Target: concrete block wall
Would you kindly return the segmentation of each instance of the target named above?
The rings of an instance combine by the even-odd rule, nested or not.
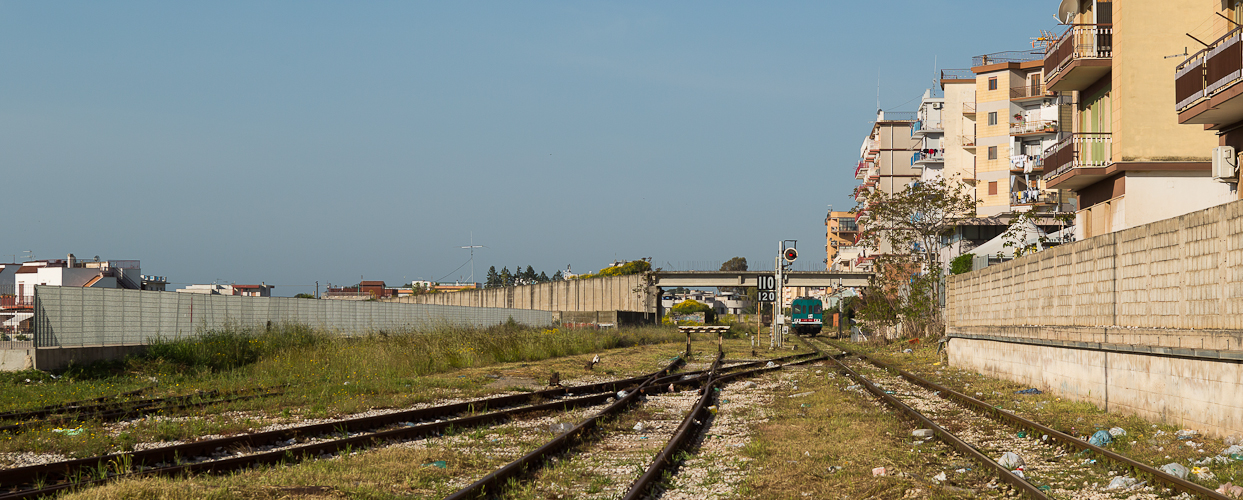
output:
[[[967,274],[949,277],[946,316],[947,327],[996,326],[1033,326],[1116,327],[1187,330],[1243,330],[1243,200],[1061,246]]]
[[[1072,399],[1089,401],[1109,411],[1117,411],[1221,435],[1243,434],[1243,293],[1243,201],[1238,201],[1065,245],[948,279],[946,318],[951,365],[1045,389]]]
[[[1108,411],[1132,414],[1221,436],[1243,434],[1243,364],[1215,361],[1063,348],[961,338],[950,341],[949,360],[953,366],[1016,382],[1073,399],[1091,402]]]
[[[642,293],[648,289],[646,278],[640,274],[628,276],[606,277],[579,280],[569,280],[532,285],[431,294],[386,300],[392,302],[482,307],[494,307],[551,311],[610,311],[655,312],[655,302],[654,293]]]

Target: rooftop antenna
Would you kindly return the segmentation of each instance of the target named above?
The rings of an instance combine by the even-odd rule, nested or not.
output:
[[[471,231],[470,236],[470,245],[459,247],[465,249],[469,249],[470,253],[470,263],[471,267],[470,282],[474,284],[474,277],[473,256],[473,252],[475,248],[487,248],[486,246],[473,244],[473,231]],[[459,279],[460,282],[460,276]]]

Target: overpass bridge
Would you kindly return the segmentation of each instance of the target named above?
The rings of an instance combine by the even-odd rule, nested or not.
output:
[[[759,275],[772,276],[774,271],[655,271],[650,273],[651,285],[659,288],[692,287],[757,287]],[[783,286],[794,287],[865,287],[873,273],[834,271],[785,271],[786,282]]]

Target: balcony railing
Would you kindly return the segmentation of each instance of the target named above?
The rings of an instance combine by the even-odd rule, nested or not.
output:
[[[17,308],[32,307],[34,304],[34,296],[29,296],[5,295],[0,297],[0,308]]]
[[[918,120],[918,114],[915,112],[904,112],[882,111],[877,121],[909,121],[913,122]]]
[[[940,121],[921,120],[914,123],[912,127],[912,135],[928,133],[940,133],[944,131],[942,122]]]
[[[1011,205],[1036,205],[1049,204],[1053,203],[1052,197],[1038,189],[1032,188],[1025,189],[1011,192]]]
[[[963,102],[963,115],[974,115],[977,113],[976,108],[977,110],[976,102],[972,101],[973,102]]]
[[[1011,51],[1001,52],[973,57],[972,65],[975,67],[1001,63],[1019,63],[1039,60],[1043,58],[1044,54],[1038,50],[1027,50],[1023,51]]]
[[[916,151],[912,158],[911,164],[914,165],[928,163],[944,162],[943,149],[933,149],[935,150]]]
[[[960,140],[963,148],[972,148],[976,147],[976,137],[973,135],[960,135]]]
[[[1081,59],[1107,59],[1112,58],[1112,24],[1106,25],[1086,24],[1088,25],[1073,25],[1052,45],[1048,49],[1045,56],[1044,65],[1045,82],[1049,82],[1073,61]]]
[[[1034,83],[1024,86],[1010,88],[1010,99],[1014,100],[1031,99],[1056,97],[1056,92],[1048,91],[1043,83]]]
[[[974,72],[968,69],[943,69],[941,72],[941,80],[975,80],[976,76]]]
[[[1014,135],[1037,134],[1050,134],[1058,132],[1058,124],[1056,120],[1037,120],[1033,121],[1023,121],[1010,124],[1010,134]]]
[[[859,162],[855,170],[855,179],[861,180],[865,178],[866,173],[868,169],[868,164],[865,162]]]
[[[1204,49],[1192,55],[1176,69],[1175,95],[1177,111],[1182,111],[1196,103],[1199,99],[1219,93],[1243,78],[1243,28],[1235,28],[1209,45]]]
[[[1077,168],[1092,167],[1104,167],[1111,163],[1112,153],[1112,135],[1108,133],[1077,133],[1070,135],[1053,146],[1046,151],[1043,163],[1045,181],[1052,180]]]

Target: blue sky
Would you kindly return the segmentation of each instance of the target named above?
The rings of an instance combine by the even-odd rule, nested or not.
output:
[[[801,269],[822,261],[825,208],[848,209],[858,148],[874,116],[879,75],[882,109],[913,110],[922,89],[933,85],[934,68],[966,68],[974,55],[1027,48],[1040,29],[1054,29],[1057,2],[899,1],[885,2],[0,2],[0,158],[3,181],[0,262],[31,249],[38,258],[89,257],[142,260],[145,273],[167,275],[173,283],[275,283],[281,296],[313,291],[313,283],[355,284],[361,276],[389,281],[468,278],[466,246],[474,233],[478,279],[490,265],[588,271],[618,259],[652,257],[656,266],[742,257],[771,266],[778,239],[799,239]]]

